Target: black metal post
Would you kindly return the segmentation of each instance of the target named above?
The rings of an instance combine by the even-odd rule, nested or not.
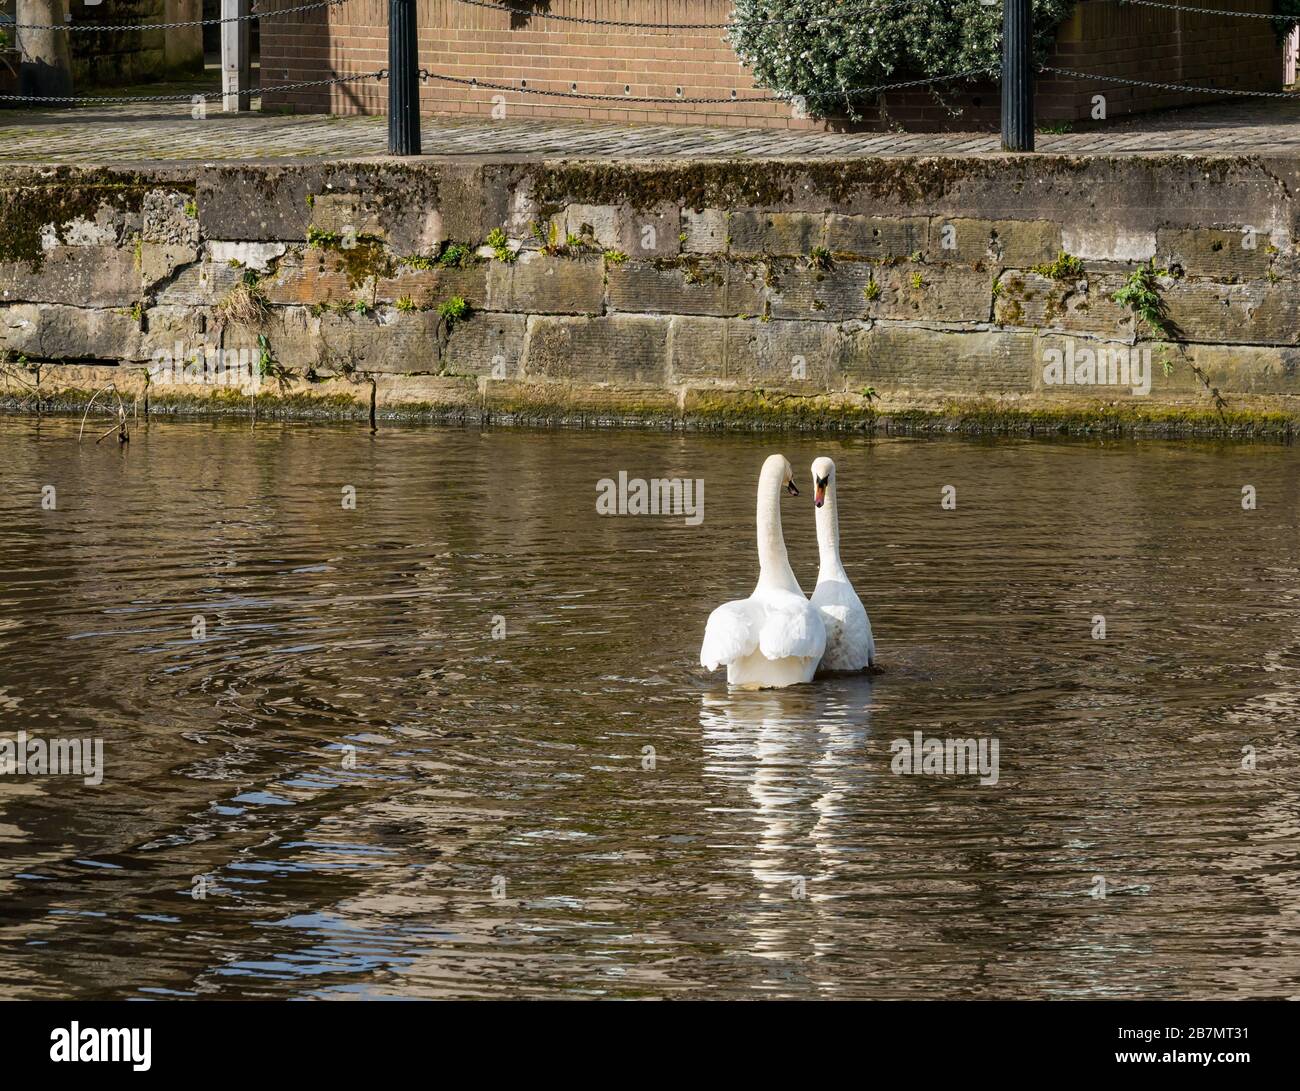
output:
[[[391,155],[410,156],[419,155],[421,151],[418,87],[419,83],[416,26],[416,0],[389,0],[388,103],[388,150]]]
[[[1032,0],[1004,0],[1003,50],[1001,80],[1001,143],[1003,151],[1034,151],[1034,76],[1032,58]]]

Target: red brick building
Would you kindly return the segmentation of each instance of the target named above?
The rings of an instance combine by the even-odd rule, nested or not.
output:
[[[750,100],[769,96],[738,61],[722,30],[652,30],[589,25],[545,16],[682,24],[726,24],[734,9],[731,0],[514,0],[531,14],[513,14],[461,0],[418,0],[419,65],[438,75],[480,82],[480,87],[431,78],[421,86],[421,111],[427,115],[491,115],[494,107],[509,117],[786,128],[844,128],[844,119],[801,119],[789,103]],[[1051,66],[1154,82],[1193,84],[1233,90],[1277,90],[1282,87],[1282,43],[1269,20],[1183,13],[1102,0],[1081,0],[1060,29]],[[376,70],[387,64],[387,0],[345,0],[337,7],[263,21],[261,28],[261,74],[264,109],[382,113],[386,104],[385,85],[376,81],[277,93],[276,85]],[[856,128],[898,124],[917,129],[986,127],[997,124],[998,85],[990,83],[888,93]],[[1045,75],[1039,82],[1039,121],[1086,119],[1092,114],[1094,94],[1105,94],[1107,116],[1206,101],[1204,96]],[[1249,12],[1272,12],[1272,0],[1191,0],[1191,4]],[[301,0],[263,0],[266,11]],[[610,96],[609,100],[562,97],[576,94]],[[666,103],[636,102],[638,98],[666,98]],[[689,99],[720,99],[716,103],[694,104]]]

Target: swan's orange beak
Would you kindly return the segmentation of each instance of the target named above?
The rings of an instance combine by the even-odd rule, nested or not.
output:
[[[815,507],[820,508],[824,503],[826,490],[824,485],[819,482],[815,485],[814,500]]]

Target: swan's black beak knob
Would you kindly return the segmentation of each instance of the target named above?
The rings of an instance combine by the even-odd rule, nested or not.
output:
[[[798,496],[799,492],[793,481],[791,481],[786,483],[786,488],[789,494],[794,496]]]

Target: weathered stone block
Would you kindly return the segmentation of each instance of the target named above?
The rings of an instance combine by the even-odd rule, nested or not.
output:
[[[209,258],[180,268],[171,280],[156,289],[153,296],[155,303],[168,306],[192,306],[201,307],[213,305],[221,300],[240,282],[244,269],[227,261],[214,261]]]
[[[1121,341],[1047,334],[1036,337],[1034,345],[1035,361],[1033,380],[1035,392],[1048,396],[1108,400],[1149,397],[1157,387],[1166,390],[1180,388],[1185,394],[1195,390],[1192,374],[1185,369],[1183,375],[1172,380],[1160,364],[1165,354],[1148,343],[1131,344]]]
[[[310,204],[310,226],[320,231],[354,239],[366,236],[377,238],[385,238],[385,225],[374,202],[360,193],[350,192],[313,194]]]
[[[311,209],[306,198],[322,188],[316,171],[305,171],[295,165],[250,169],[242,165],[221,165],[204,168],[197,176],[195,201],[198,209],[200,230],[205,238],[237,240],[303,242],[310,224]]]
[[[173,359],[186,357],[193,352],[196,345],[212,340],[210,331],[215,327],[210,313],[203,308],[188,307],[152,306],[144,314],[144,332],[139,341],[136,359],[149,360],[157,353],[168,353]]]
[[[193,199],[187,194],[171,190],[155,189],[147,192],[142,199],[142,237],[144,242],[195,247],[199,244],[199,224]]]
[[[270,269],[274,262],[286,253],[287,247],[286,243],[263,242],[210,241],[205,244],[206,258],[217,265],[233,265],[245,267],[260,272],[265,272]]]
[[[10,184],[0,188],[0,223],[5,224],[0,236],[0,261],[26,261],[35,272],[48,252],[63,246],[128,246],[141,230],[143,197],[149,186],[133,183],[116,184],[103,179],[102,172],[96,171],[94,183],[84,184],[71,177],[52,183],[45,179],[60,171],[37,168],[33,173],[41,179],[38,184]]]
[[[325,351],[353,362],[358,370],[400,374],[436,373],[441,370],[439,341],[440,317],[433,311],[404,312],[394,309],[381,309],[372,316],[324,314],[319,318],[319,338]]]
[[[574,205],[566,208],[562,231],[566,234],[591,239],[602,249],[619,251],[638,259],[674,256],[680,252],[681,216],[677,205],[661,205],[646,209],[636,209],[628,205]]]
[[[1084,260],[1124,262],[1144,262],[1154,257],[1157,247],[1155,230],[1131,226],[1103,216],[1093,217],[1081,216],[1071,217],[1062,224],[1062,247],[1065,252]]]
[[[440,370],[438,333],[440,318],[432,311],[403,312],[385,308],[368,315],[327,312],[315,315],[306,307],[276,307],[264,327],[225,326],[221,347],[257,349],[259,334],[265,334],[276,362],[302,376],[309,368],[321,373],[340,373],[353,371],[404,374],[435,373]]]
[[[1300,396],[1300,348],[1273,346],[1172,345],[1141,342],[1132,345],[1081,338],[1041,336],[1036,341],[1035,389],[1037,393],[1053,397],[1148,401],[1155,405],[1175,401],[1203,401],[1207,407],[1213,406],[1212,387],[1228,400],[1227,410],[1232,410],[1232,395]],[[1057,365],[1056,382],[1047,383],[1047,364]],[[1068,361],[1073,383],[1059,381]]]
[[[529,221],[541,218],[542,214],[530,199],[525,176],[529,165],[517,160],[512,162],[445,162],[438,165],[437,196],[431,203],[438,215],[438,222],[425,224],[425,236],[432,235],[435,225],[441,237],[471,245],[482,241],[495,228],[506,225],[520,233],[526,232]],[[401,245],[404,232],[389,228],[392,245]],[[417,248],[406,248],[403,253],[426,252]]]
[[[888,218],[857,215],[832,215],[827,218],[826,245],[833,253],[871,259],[903,259],[917,253],[923,253],[928,243],[928,219],[924,217]]]
[[[808,256],[815,248],[826,246],[826,219],[824,215],[800,212],[760,212],[744,210],[735,212],[731,215],[728,229],[730,253],[737,256]]]
[[[1134,319],[1131,310],[1114,302],[1112,296],[1123,284],[1123,277],[1116,274],[1088,274],[1076,280],[1057,280],[1039,274],[1017,271],[1002,273],[997,282],[998,288],[994,303],[994,320],[1001,325],[1089,332],[1108,337],[1129,338],[1133,336]]]
[[[990,395],[1025,392],[1032,388],[1035,363],[1034,334],[1017,332],[944,332],[914,327],[878,325],[844,338],[839,371],[846,390],[869,385],[898,390],[913,390]]]
[[[358,298],[369,299],[374,282],[364,277],[355,283],[334,251],[313,247],[303,249],[293,248],[285,254],[272,274],[261,281],[261,289],[270,303],[285,305],[325,305],[346,303]]]
[[[667,349],[669,319],[626,315],[593,318],[561,317],[531,317],[528,321],[523,373],[528,377],[599,383],[664,383],[668,372]]]
[[[1234,394],[1268,394],[1300,396],[1300,348],[1272,346],[1218,346],[1197,344],[1164,353],[1169,363],[1172,381],[1182,380],[1208,398],[1207,383],[1229,399],[1229,409],[1236,408],[1231,401]],[[1164,372],[1158,359],[1154,365],[1157,387]],[[1198,377],[1192,370],[1193,365],[1202,373]]]
[[[1206,227],[1202,228],[1164,228],[1156,231],[1157,261],[1164,264],[1181,266],[1187,276],[1205,276],[1223,280],[1232,280],[1266,276],[1276,253],[1267,235],[1259,232]]]
[[[622,241],[619,210],[616,206],[575,204],[568,206],[560,223],[559,229],[562,239],[570,235],[595,241],[602,249],[617,249]]]
[[[1053,261],[1062,251],[1060,223],[1046,220],[990,220],[953,217],[945,218],[937,217],[930,222],[930,236],[927,251],[931,261],[981,263],[1016,268],[1024,268]]]
[[[864,317],[869,310],[865,292],[868,284],[885,270],[865,262],[835,261],[828,269],[814,269],[803,263],[775,261],[769,264],[766,286],[771,317],[822,322],[837,322]]]
[[[741,385],[826,390],[835,372],[838,355],[838,332],[829,324],[692,317],[677,317],[672,320],[671,382],[680,383],[715,382]]]
[[[140,357],[141,333],[139,320],[121,310],[46,304],[21,303],[0,306],[0,349],[39,360],[74,360],[101,359],[115,362]]]
[[[182,267],[198,261],[200,252],[197,246],[183,243],[165,243],[141,242],[138,248],[139,262],[139,275],[142,291],[146,293],[151,291],[162,281],[172,276]]]
[[[212,333],[216,348],[254,353],[260,351],[259,336],[264,335],[267,339],[273,359],[282,367],[301,374],[313,367],[320,371],[339,372],[343,362],[357,363],[344,355],[336,356],[325,352],[320,335],[320,320],[304,307],[277,307],[272,309],[267,321],[262,326],[247,326],[232,322],[215,322]]]
[[[145,391],[145,369],[114,366],[80,365],[61,365],[56,367],[45,367],[40,370],[40,396],[47,400],[71,397],[77,399],[73,404],[85,405],[92,393],[113,383],[128,407]],[[29,404],[34,392],[35,377],[34,373],[13,369],[0,370],[0,396]],[[91,417],[96,423],[101,418]]]
[[[252,168],[239,164],[206,165],[198,172],[196,192],[200,228],[204,237],[233,240],[303,242],[310,227],[339,232],[351,224],[359,236],[382,237],[395,255],[433,255],[446,237],[442,207],[460,195],[449,185],[445,202],[441,186],[449,173],[465,174],[465,168],[425,165],[415,170],[406,164],[345,162],[325,164],[280,163]],[[321,208],[321,223],[314,223],[318,204]],[[461,236],[467,241],[483,237],[477,234]],[[478,167],[468,168],[473,177],[478,177]]]
[[[375,384],[376,405],[378,409],[400,410],[421,407],[442,410],[474,406],[477,401],[477,385],[473,379],[458,376],[410,375],[376,375]],[[361,389],[368,395],[368,386]]]
[[[717,209],[706,209],[699,211],[685,208],[681,214],[681,248],[683,253],[702,254],[720,254],[726,252],[728,243],[728,213]]]
[[[34,271],[27,262],[0,263],[0,301],[61,303],[83,307],[103,307],[130,306],[140,298],[140,279],[133,250],[114,246],[91,245],[81,246],[58,245],[47,251],[39,268]]]
[[[524,251],[514,263],[494,261],[488,266],[486,309],[528,314],[598,314],[604,311],[604,262],[598,257],[551,257],[543,253]]]
[[[290,247],[272,274],[261,281],[262,290],[270,302],[280,304],[325,304],[346,303],[355,299],[372,300],[376,280],[394,276],[398,266],[381,242],[360,239],[355,246],[347,249],[330,247]]]
[[[1219,284],[1207,281],[1178,280],[1162,290],[1168,319],[1181,339],[1234,344],[1266,343],[1291,345],[1300,343],[1300,290],[1293,281],[1281,281],[1275,284],[1258,281],[1240,284]]]
[[[988,322],[992,309],[992,281],[989,274],[964,265],[927,265],[910,263],[905,265],[879,266],[873,271],[878,291],[872,290],[873,298],[867,300],[864,288],[865,309],[861,313],[870,318],[922,320],[953,322]]]
[[[405,165],[346,162],[328,164],[280,163],[252,168],[239,164],[209,164],[198,172],[196,192],[200,228],[205,238],[237,240],[303,242],[310,227],[339,232],[353,220],[358,234],[383,237],[396,255],[433,254],[444,238],[439,203],[439,187],[443,166],[412,170]],[[318,204],[321,208],[321,223],[314,223]]]
[[[403,298],[410,299],[420,307],[431,308],[454,297],[462,298],[475,310],[481,310],[487,306],[487,265],[482,263],[463,267],[449,267],[415,268],[399,262],[392,275],[376,278],[373,287],[373,299],[377,302],[394,302]]]
[[[681,213],[679,207],[675,204],[655,206],[647,209],[635,209],[629,206],[621,207],[619,211],[619,230],[616,248],[634,258],[642,259],[674,257],[682,251],[680,236],[682,232]]]
[[[521,376],[528,320],[522,315],[487,312],[454,323],[442,352],[441,361],[444,369],[451,372],[486,377],[493,380],[515,379]]]
[[[764,305],[762,265],[740,265],[723,259],[700,259],[684,258],[679,261],[649,262],[629,261],[620,265],[610,265],[608,271],[608,293],[611,312],[720,315],[761,315]]]

